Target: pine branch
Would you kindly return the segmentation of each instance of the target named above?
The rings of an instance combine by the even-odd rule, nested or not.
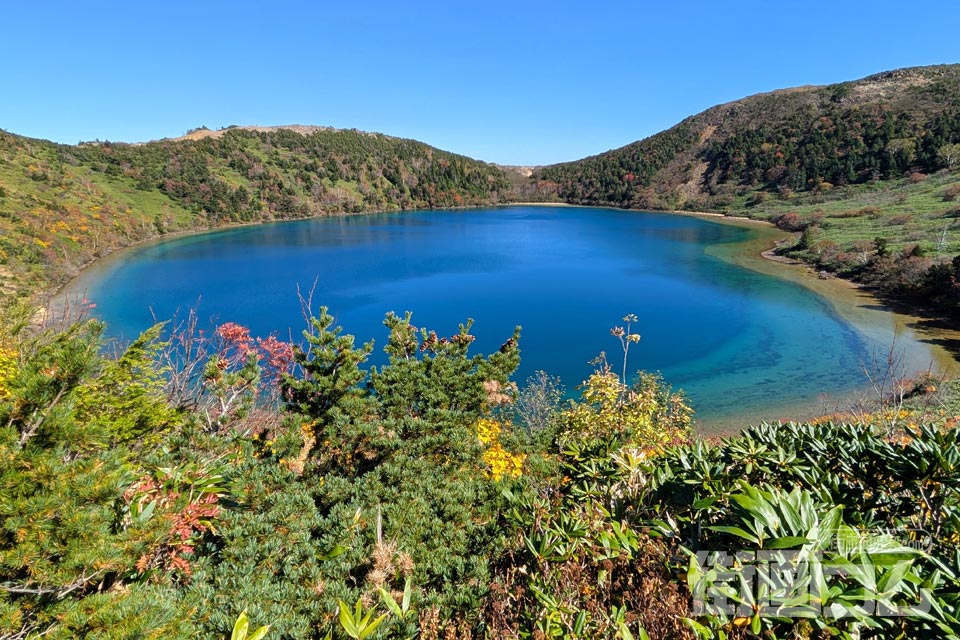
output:
[[[30,636],[37,628],[37,624],[27,622],[23,626],[19,631],[10,633],[0,634],[0,640],[24,640]],[[38,637],[44,635],[54,628],[52,626],[51,628],[35,637]]]
[[[57,394],[47,407],[43,413],[38,415],[36,410],[32,416],[31,423],[22,433],[18,443],[21,449],[26,443],[37,431],[46,419],[50,411],[58,404],[68,390],[64,387],[59,390]]]
[[[56,600],[61,600],[71,593],[86,586],[96,578],[103,573],[102,569],[91,574],[82,576],[70,584],[56,587],[45,587],[39,586],[33,587],[10,582],[4,583],[0,583],[0,590],[15,594],[32,595],[44,596],[53,594]]]

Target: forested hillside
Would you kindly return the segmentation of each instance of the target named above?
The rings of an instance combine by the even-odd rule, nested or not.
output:
[[[74,274],[79,267],[119,246],[173,231],[207,228],[229,223],[287,219],[331,214],[488,204],[499,202],[510,187],[502,170],[491,165],[443,151],[415,141],[356,131],[313,128],[257,130],[237,127],[212,135],[134,145],[102,142],[66,146],[0,132],[0,287],[24,292],[57,283]]]
[[[561,198],[571,202],[633,207],[721,209],[736,205],[736,196],[754,188],[784,198],[800,192],[900,178],[908,171],[933,172],[960,166],[960,64],[885,72],[857,81],[822,87],[804,87],[757,95],[709,109],[660,134],[590,158],[541,168],[533,178],[554,183]]]
[[[570,203],[666,210],[710,211],[767,220],[797,235],[778,250],[828,271],[869,285],[882,293],[955,318],[960,311],[960,208],[960,64],[892,71],[837,85],[781,90],[714,107],[650,138],[583,160],[541,168],[533,174],[529,192],[552,193]]]

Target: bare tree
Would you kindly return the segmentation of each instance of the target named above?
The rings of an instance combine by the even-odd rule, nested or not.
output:
[[[887,437],[892,436],[896,431],[906,399],[914,386],[913,382],[906,377],[903,352],[897,345],[896,335],[885,353],[875,346],[871,354],[870,361],[861,361],[861,368],[868,382],[869,388],[869,397],[854,404],[853,412],[861,421],[868,422],[868,415],[872,413],[878,415],[884,424]]]
[[[514,407],[514,412],[518,422],[524,426],[529,433],[536,433],[547,429],[556,418],[560,411],[565,391],[559,377],[550,376],[544,371],[540,370],[528,378],[525,385],[518,394]]]

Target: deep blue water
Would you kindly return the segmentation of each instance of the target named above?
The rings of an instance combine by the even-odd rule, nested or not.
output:
[[[538,368],[559,376],[571,390],[592,371],[588,362],[605,349],[613,363],[620,363],[619,343],[609,332],[629,312],[640,317],[633,330],[643,337],[630,351],[630,369],[660,370],[671,385],[685,389],[701,418],[708,421],[738,416],[748,422],[780,417],[777,408],[804,402],[814,405],[821,394],[838,395],[864,385],[860,365],[867,347],[857,330],[840,319],[827,301],[804,288],[721,261],[705,253],[706,246],[747,240],[754,231],[688,217],[586,208],[515,206],[477,210],[372,215],[253,226],[176,239],[135,249],[78,282],[114,335],[129,338],[152,324],[154,315],[162,320],[199,303],[200,317],[247,324],[256,335],[298,336],[303,324],[296,288],[308,291],[316,280],[314,304],[328,306],[341,325],[361,342],[374,337],[379,352],[387,333],[381,322],[386,312],[412,310],[414,324],[451,336],[465,319],[474,318],[475,347],[484,353],[497,349],[518,324],[522,326],[520,384]]]

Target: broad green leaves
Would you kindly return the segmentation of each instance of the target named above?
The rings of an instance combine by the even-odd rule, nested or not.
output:
[[[231,635],[231,640],[262,640],[268,632],[272,625],[262,626],[250,633],[249,630],[249,619],[245,608],[238,617],[233,628]]]

